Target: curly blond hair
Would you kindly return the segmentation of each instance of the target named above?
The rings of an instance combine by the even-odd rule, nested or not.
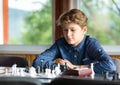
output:
[[[64,24],[75,23],[79,25],[79,26],[83,28],[83,27],[87,25],[87,22],[88,18],[87,17],[81,10],[77,9],[72,9],[62,14],[61,15],[57,21],[57,25],[63,26]]]

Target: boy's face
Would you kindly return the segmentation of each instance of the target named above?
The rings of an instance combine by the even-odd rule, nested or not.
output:
[[[69,45],[70,44],[74,46],[77,46],[83,39],[84,35],[87,31],[87,27],[85,25],[82,29],[78,24],[72,23],[68,23],[70,24],[65,24],[62,26],[63,30],[63,34],[65,38]]]

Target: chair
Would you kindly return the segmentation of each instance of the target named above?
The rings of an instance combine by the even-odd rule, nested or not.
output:
[[[10,55],[0,55],[0,66],[2,66],[11,67],[13,64],[17,64],[17,67],[28,67],[29,65],[28,66],[28,61],[23,57]]]
[[[40,80],[36,79],[37,78],[25,77],[0,77],[0,85],[41,85],[41,84]]]
[[[108,80],[100,79],[102,80],[98,79],[100,80],[87,78],[82,77],[68,76],[66,77],[60,77],[54,79],[54,81],[53,79],[49,85],[120,85],[120,81],[119,80],[117,81]]]
[[[116,72],[119,73],[120,73],[120,59],[116,58],[112,58],[114,63],[115,63],[116,67]]]

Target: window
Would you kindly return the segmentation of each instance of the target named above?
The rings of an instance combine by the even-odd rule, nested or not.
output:
[[[15,32],[9,32],[9,34],[12,34],[12,35],[8,37],[12,37],[10,40],[10,38],[5,37],[7,34],[7,32],[5,30],[7,28],[5,19],[3,23],[2,20],[0,20],[0,33],[1,34],[0,39],[0,48],[0,53],[10,53],[14,54],[18,53],[37,54],[49,47],[51,45],[48,43],[52,43],[52,37],[52,35],[54,39],[53,41],[61,36],[62,32],[60,32],[59,28],[55,23],[61,13],[71,8],[77,8],[81,9],[86,13],[89,18],[88,25],[88,33],[94,37],[95,37],[104,45],[105,51],[107,51],[108,54],[113,55],[119,55],[120,53],[120,44],[115,41],[116,40],[120,40],[119,35],[113,35],[113,33],[116,34],[120,32],[118,27],[120,27],[120,25],[118,24],[120,20],[118,14],[120,15],[120,11],[118,11],[120,7],[120,3],[119,0],[114,0],[115,1],[113,4],[113,0],[43,0],[47,5],[49,4],[49,14],[47,11],[47,16],[48,15],[53,19],[46,18],[49,19],[47,23],[49,23],[49,25],[50,29],[48,30],[47,26],[48,24],[41,24],[40,27],[40,29],[42,25],[46,26],[42,29],[47,29],[47,30],[42,31],[44,33],[49,34],[45,36],[49,36],[50,35],[49,39],[51,40],[50,42],[44,43],[48,38],[40,39],[37,38],[37,39],[32,36],[30,38],[29,34],[30,34],[33,35],[35,31],[39,33],[41,32],[41,29],[40,32],[35,30],[36,29],[32,29],[33,28],[37,27],[36,23],[33,24],[32,22],[34,22],[37,20],[38,20],[38,23],[41,19],[40,17],[40,19],[37,17],[38,16],[39,16],[36,12],[40,11],[41,10],[31,11],[26,11],[30,13],[24,15],[37,15],[36,17],[38,18],[39,19],[36,19],[28,17],[22,18],[28,21],[27,24],[25,20],[25,23],[21,21],[19,25],[23,26],[24,27],[19,29],[22,33],[22,37],[25,38],[25,39],[21,40],[22,38],[15,38],[16,35],[14,35]],[[112,12],[112,19],[115,21],[111,21],[110,19],[104,21],[106,21],[105,25],[103,22],[103,26],[95,23],[94,18],[91,14],[95,14],[93,15],[98,17],[97,18],[100,22],[99,17],[102,16],[108,15],[110,14],[106,14],[110,12]],[[2,19],[3,14],[2,11],[2,3],[1,1],[14,1],[12,0],[0,0],[0,17]],[[101,2],[103,2],[106,1],[108,4],[108,1],[110,1],[109,4],[111,5],[105,5],[96,6],[95,3],[98,4],[98,3],[101,4]],[[105,11],[105,7],[110,8],[106,6],[114,7],[111,9],[115,9],[114,12],[112,11],[107,12],[109,11],[103,12]],[[38,1],[33,3],[36,4],[43,5],[42,0],[29,0],[27,1]],[[40,41],[40,42],[33,42],[29,42],[23,35],[25,35],[28,34],[27,37],[28,35],[27,39],[31,40],[32,41]],[[88,8],[91,9],[92,13],[90,12],[89,11],[86,5],[86,4],[91,7]],[[99,31],[101,31],[100,29],[105,30],[104,34]],[[23,0],[13,0],[16,1],[21,1],[26,2],[27,0],[25,1]],[[9,43],[6,43],[4,42],[8,40],[9,39]],[[38,37],[40,36],[41,38],[42,34],[40,35],[35,35]],[[98,28],[100,27],[104,27],[105,29],[100,28],[99,30]],[[28,32],[29,28],[33,31]],[[29,5],[28,4],[23,7],[27,7]],[[2,32],[4,30],[6,32],[6,33],[6,34]],[[12,26],[13,26],[15,27],[15,26],[14,22]],[[113,29],[117,29],[119,31],[117,31]],[[48,31],[50,32],[50,34],[46,32]],[[32,6],[31,9],[35,7],[33,6]],[[50,4],[49,2],[48,4],[46,3],[50,1]],[[45,15],[46,17],[45,13],[41,15]],[[53,28],[52,25],[52,21],[53,23]],[[43,22],[43,19],[42,21],[39,23]],[[109,42],[109,40],[111,41],[113,42]],[[109,28],[109,31],[105,31],[108,30]],[[114,4],[117,3],[117,5]],[[32,27],[32,28],[29,27],[33,26]],[[14,31],[13,28],[12,31]],[[3,33],[4,36],[2,36]],[[113,38],[111,37],[112,35],[113,37]],[[71,1],[71,6],[70,4]],[[43,12],[45,11],[44,9]],[[5,17],[6,19],[6,14]],[[11,20],[10,18],[9,21]],[[3,28],[5,29],[2,29],[1,28]],[[18,29],[18,28],[14,28],[17,29]],[[95,35],[98,34],[97,36]],[[118,39],[114,39],[115,38],[116,38]],[[3,43],[5,44],[4,46]],[[115,45],[117,46],[112,46]],[[52,5],[51,3],[52,1]],[[46,6],[45,4],[44,6]],[[99,7],[99,11],[98,9]],[[98,16],[96,15],[100,15]],[[8,31],[10,31],[9,29]],[[53,30],[53,34],[52,32]],[[103,10],[104,8],[104,11]],[[114,15],[116,16],[113,16]],[[96,20],[96,17],[95,18]],[[32,20],[29,20],[30,19]],[[17,23],[17,20],[16,21]],[[116,37],[117,36],[119,37]]]
[[[6,44],[17,45],[48,45],[52,44],[52,13],[51,0],[8,0],[8,31],[8,43]]]
[[[118,0],[76,0],[76,4],[73,4],[72,8],[74,8],[76,5],[76,8],[78,8],[85,12],[85,13],[88,17],[89,18],[88,23],[88,34],[89,34],[94,37],[98,39],[102,45],[120,45],[120,37],[119,39],[120,35],[119,36],[120,32],[120,23],[119,25],[120,21],[120,1]]]

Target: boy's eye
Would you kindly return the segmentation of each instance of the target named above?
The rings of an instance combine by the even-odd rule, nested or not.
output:
[[[73,28],[71,31],[75,31]]]

